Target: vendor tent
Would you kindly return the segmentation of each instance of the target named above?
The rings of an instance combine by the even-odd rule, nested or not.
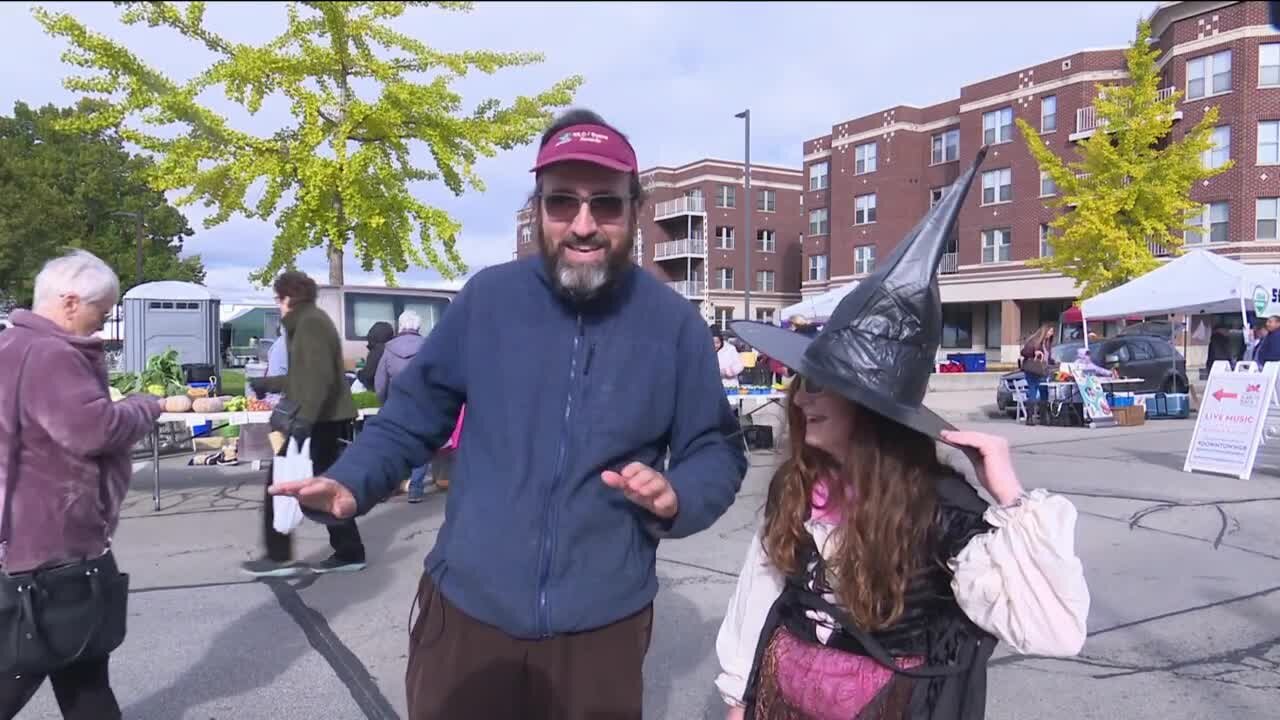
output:
[[[1260,287],[1268,296],[1263,300],[1264,310],[1274,288],[1280,287],[1280,274],[1269,268],[1252,267],[1205,250],[1193,250],[1134,280],[1084,301],[1081,308],[1085,320],[1123,317],[1133,315],[1181,314],[1192,315],[1255,311],[1255,297]]]
[[[807,297],[795,304],[783,308],[780,312],[781,320],[786,321],[798,315],[812,322],[818,322],[825,321],[843,298],[858,285],[856,281],[818,295]]]

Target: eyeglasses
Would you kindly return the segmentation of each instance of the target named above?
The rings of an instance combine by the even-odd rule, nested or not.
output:
[[[578,216],[582,203],[587,201],[592,217],[599,223],[617,223],[624,218],[628,197],[616,194],[597,194],[584,198],[572,193],[553,192],[540,195],[544,212],[550,219],[560,222],[571,222]]]

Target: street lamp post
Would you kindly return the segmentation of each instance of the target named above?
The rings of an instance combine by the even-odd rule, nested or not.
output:
[[[144,248],[143,217],[141,212],[121,211],[111,213],[112,216],[127,217],[131,217],[135,220],[136,234],[136,270],[135,285],[142,284],[144,272]]]
[[[734,116],[744,120],[744,184],[746,197],[744,203],[744,236],[746,252],[744,271],[746,276],[745,281],[744,308],[745,320],[751,320],[751,290],[752,286],[751,263],[751,257],[754,249],[751,225],[753,199],[751,192],[750,135],[750,110],[746,109]]]

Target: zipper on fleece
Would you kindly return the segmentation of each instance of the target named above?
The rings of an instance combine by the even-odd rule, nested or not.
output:
[[[571,421],[577,376],[577,360],[584,333],[582,314],[577,315],[577,329],[573,339],[569,375],[569,388],[567,394],[553,482],[546,495],[542,515],[544,522],[540,552],[540,573],[538,589],[538,605],[537,622],[541,637],[550,637],[550,613],[547,591],[551,561],[556,529],[552,501],[554,493],[562,483],[571,427]]]

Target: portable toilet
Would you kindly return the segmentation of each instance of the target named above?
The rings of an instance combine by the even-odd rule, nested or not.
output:
[[[124,368],[127,372],[142,372],[150,358],[172,349],[177,351],[179,365],[207,365],[215,376],[221,374],[219,299],[203,286],[191,282],[161,281],[138,285],[125,294],[123,301],[125,317]]]

